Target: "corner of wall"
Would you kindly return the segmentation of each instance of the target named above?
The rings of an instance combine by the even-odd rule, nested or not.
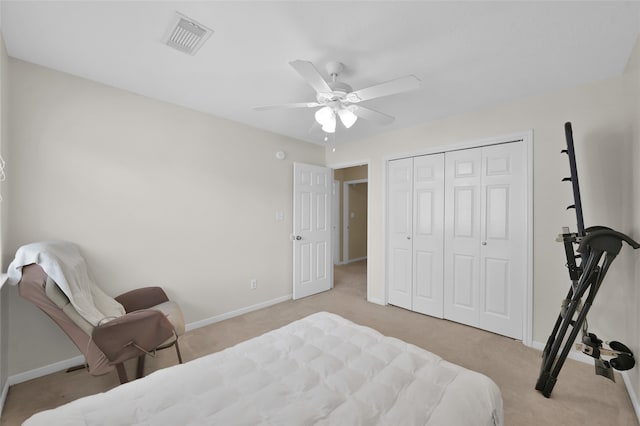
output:
[[[635,73],[637,75],[640,71],[640,37],[639,35],[634,46],[632,49],[631,53],[625,68],[625,74]]]
[[[631,118],[632,165],[640,163],[640,40],[639,36],[629,58],[625,71],[626,90],[630,95],[632,101],[630,114]],[[628,297],[627,314],[631,328],[629,333],[633,340],[629,342],[629,346],[637,353],[640,352],[640,289],[633,285],[635,294]],[[624,381],[637,417],[640,421],[640,401],[638,397],[640,393],[640,371],[638,367],[623,374]],[[631,189],[632,201],[631,222],[629,226],[632,230],[631,236],[635,239],[640,239],[640,185],[635,184]],[[640,257],[638,253],[633,253],[634,258],[630,265],[633,284],[640,281]],[[632,182],[638,182],[640,178],[640,172],[636,167],[632,167]]]
[[[0,393],[0,416],[8,390],[7,374],[8,372],[8,326],[6,292],[2,287],[3,282],[0,282]],[[7,126],[8,122],[7,115],[8,111],[7,90],[8,86],[7,82],[8,76],[7,68],[8,58],[1,30],[0,28],[0,154],[6,153],[7,131]],[[3,213],[7,205],[0,202],[0,259],[2,259],[2,249],[6,236],[6,215]],[[0,195],[3,191],[4,187],[0,185]],[[2,265],[3,272],[6,265]],[[2,6],[0,3],[0,11]]]

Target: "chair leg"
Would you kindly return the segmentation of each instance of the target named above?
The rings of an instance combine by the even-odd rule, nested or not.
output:
[[[121,385],[128,382],[128,380],[125,368],[123,363],[116,364],[116,368],[118,375]]]
[[[144,371],[145,359],[146,355],[145,354],[138,356],[137,369],[136,374],[136,378],[142,378],[144,375]]]
[[[176,338],[175,345],[176,351],[178,358],[180,364],[184,363],[183,362],[181,355],[181,354],[178,343],[178,338]]]

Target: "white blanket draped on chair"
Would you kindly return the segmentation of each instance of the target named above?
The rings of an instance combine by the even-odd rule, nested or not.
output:
[[[102,291],[89,275],[87,265],[78,248],[75,244],[63,241],[48,241],[28,244],[19,248],[8,269],[9,283],[15,285],[19,282],[22,275],[22,267],[34,263],[40,265],[47,274],[59,287],[69,299],[71,303],[79,314],[90,323],[95,326],[110,319],[124,315],[125,311],[122,305]]]

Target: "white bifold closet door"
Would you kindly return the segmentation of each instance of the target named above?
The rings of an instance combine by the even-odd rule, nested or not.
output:
[[[444,154],[436,154],[397,160],[389,162],[388,186],[389,240],[389,303],[418,312],[442,318],[443,314],[443,250],[444,222]]]
[[[522,339],[524,295],[526,283],[526,230],[525,145],[521,142],[514,142],[389,161],[388,166],[388,231],[387,236],[388,300],[390,304],[437,317],[448,319],[518,339]]]
[[[524,144],[515,142],[446,153],[445,163],[445,184],[444,317],[459,322],[518,339],[522,338],[522,311],[526,278],[526,195],[524,185]]]

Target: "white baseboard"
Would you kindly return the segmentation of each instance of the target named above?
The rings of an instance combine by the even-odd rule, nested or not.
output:
[[[367,297],[367,301],[375,304],[382,305],[386,305],[383,301],[383,300],[377,298],[373,298],[369,297],[368,299]]]
[[[5,381],[5,383],[3,387],[2,392],[0,395],[0,419],[2,416],[2,412],[6,399],[8,393],[9,385],[8,381]]]
[[[271,306],[288,300],[292,299],[292,293],[284,296],[239,309],[222,314],[202,320],[187,324],[185,329],[188,331],[206,326],[218,322],[238,316],[247,313]]]
[[[624,372],[620,372],[623,378],[624,383],[630,398],[638,421],[640,422],[640,402],[631,382],[631,380],[627,371],[622,371]]]
[[[83,364],[85,361],[84,356],[81,355],[48,365],[10,376],[7,379],[0,395],[0,418],[5,403],[8,392],[10,386],[60,371]]]
[[[84,364],[85,360],[83,355],[78,356],[48,365],[17,374],[8,377],[7,382],[8,386],[9,386],[21,383],[40,377],[60,371],[73,367]]]

